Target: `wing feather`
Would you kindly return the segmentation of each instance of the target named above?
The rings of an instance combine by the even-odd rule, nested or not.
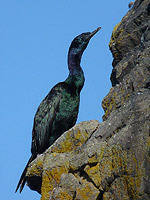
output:
[[[42,153],[43,151],[49,147],[49,141],[51,134],[52,127],[56,117],[59,109],[59,105],[62,97],[61,90],[61,88],[57,87],[60,85],[56,85],[45,98],[41,103],[38,108],[34,119],[33,131],[32,132],[32,143],[31,150],[32,154]]]

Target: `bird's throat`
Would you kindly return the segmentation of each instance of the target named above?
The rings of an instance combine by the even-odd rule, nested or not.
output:
[[[80,66],[81,59],[81,55],[79,54],[80,53],[70,52],[68,56],[68,66],[70,74],[72,74],[72,75],[77,73],[81,71],[79,70],[82,70]]]
[[[68,61],[69,75],[67,79],[66,80],[67,83],[74,85],[77,89],[81,90],[84,84],[84,79],[85,81],[84,74],[84,73],[80,65],[81,59],[81,55],[74,52],[70,52],[68,56]]]

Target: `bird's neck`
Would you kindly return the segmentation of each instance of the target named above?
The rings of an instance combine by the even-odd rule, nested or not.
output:
[[[80,65],[81,60],[81,56],[83,56],[78,52],[79,53],[72,51],[70,51],[68,55],[68,61],[69,75],[67,79],[66,80],[67,83],[73,85],[80,91],[81,91],[82,87],[83,87],[85,78],[84,77],[84,73]]]
[[[78,51],[75,49],[71,49],[68,54],[68,66],[70,74],[74,75],[80,72],[80,70],[82,70],[80,66],[81,58],[82,55],[81,55],[80,51]]]

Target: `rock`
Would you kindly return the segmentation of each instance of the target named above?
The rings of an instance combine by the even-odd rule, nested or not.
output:
[[[116,200],[120,199],[127,200],[146,200],[150,199],[150,5],[149,0],[136,0],[134,5],[128,12],[119,24],[114,28],[109,46],[114,58],[113,63],[113,69],[111,77],[112,87],[102,103],[105,113],[103,117],[103,122],[99,124],[98,121],[92,120],[78,124],[66,132],[47,150],[36,158],[29,166],[26,176],[29,188],[41,193],[41,200],[102,200]]]
[[[150,9],[150,5],[149,0],[139,1],[141,0],[136,0],[134,6],[126,15],[119,24],[116,25],[113,31],[111,39],[109,46],[114,58],[113,63],[113,70],[111,75],[111,79],[113,88],[111,88],[109,93],[104,99],[102,103],[105,113],[103,120],[107,119],[109,115],[113,110],[118,108],[127,101],[129,100],[129,98],[134,92],[139,91],[143,88],[150,88],[150,15],[149,11]]]
[[[86,122],[82,122],[63,134],[47,151],[36,158],[30,165],[26,175],[27,179],[28,185],[31,189],[36,191],[42,194],[42,199],[73,199],[77,191],[82,191],[82,188],[87,188],[87,192],[89,193],[90,188],[95,189],[91,196],[90,200],[97,194],[98,196],[99,190],[85,180],[84,181],[84,186],[80,183],[82,178],[78,174],[78,170],[80,173],[80,169],[85,162],[88,162],[89,156],[91,156],[91,151],[84,152],[81,148],[81,146],[84,146],[93,133],[98,127],[98,121],[93,120]],[[78,192],[78,197],[81,194]],[[34,182],[36,179],[36,185]],[[41,188],[41,190],[38,189]]]

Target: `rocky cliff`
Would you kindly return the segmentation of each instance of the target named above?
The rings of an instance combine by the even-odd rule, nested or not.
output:
[[[102,103],[105,112],[102,123],[98,124],[98,121],[92,121],[82,122],[63,134],[47,151],[37,157],[31,164],[26,175],[28,184],[31,189],[35,190],[41,194],[41,200],[121,200],[146,200],[150,199],[150,4],[149,0],[136,0],[134,6],[114,28],[109,46],[114,58],[113,63],[113,70],[111,76],[112,87]]]

